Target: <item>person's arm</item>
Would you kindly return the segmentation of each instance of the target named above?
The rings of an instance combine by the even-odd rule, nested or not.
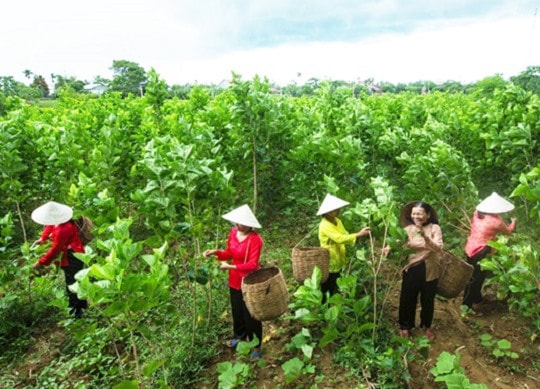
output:
[[[227,249],[222,250],[218,249],[210,249],[205,251],[203,254],[206,258],[207,257],[211,255],[215,255],[216,256],[218,260],[223,261],[231,260],[232,256],[231,252]],[[230,247],[230,242],[232,238],[232,230],[229,234],[227,245],[227,248]]]
[[[512,218],[511,221],[512,222],[508,225],[506,225],[502,219],[499,227],[499,232],[500,232],[506,235],[509,235],[515,231],[516,225],[516,218]]]
[[[215,255],[216,256],[218,260],[223,261],[231,260],[232,258],[232,254],[227,249],[223,250],[215,249],[209,249],[204,251],[203,256],[207,257],[211,255]]]
[[[68,229],[60,227],[60,229],[57,233],[53,235],[52,244],[48,251],[37,261],[36,265],[46,266],[50,264],[54,259],[56,259],[63,249],[65,247],[69,244],[69,240],[70,238]]]
[[[433,251],[441,251],[443,247],[442,232],[439,225],[433,224],[431,227],[431,232],[427,235],[423,228],[414,226],[415,225],[407,226],[406,228],[408,235],[408,241],[407,246],[412,249],[417,250],[427,249]],[[416,239],[416,236],[420,236],[424,239]]]
[[[216,255],[218,260],[221,261],[225,261],[232,260],[233,258],[232,254],[229,250],[225,249],[226,250],[216,250],[215,256]]]
[[[33,242],[33,245],[39,245],[45,242],[49,239],[51,234],[54,227],[55,226],[50,225],[46,225],[44,229],[40,236],[40,238]]]
[[[431,232],[429,235],[425,234],[424,233],[424,238],[426,242],[426,245],[433,251],[441,251],[443,248],[443,241],[442,232],[440,226],[437,224],[433,224],[431,228]]]
[[[40,239],[43,241],[47,241],[50,237],[54,228],[54,226],[50,225],[46,225],[41,235]]]
[[[321,226],[321,234],[327,237],[332,241],[338,244],[354,244],[357,238],[357,234],[345,234],[339,231],[335,226],[330,223],[323,223]]]

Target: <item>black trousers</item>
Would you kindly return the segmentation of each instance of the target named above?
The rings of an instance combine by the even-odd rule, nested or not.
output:
[[[255,334],[259,341],[258,345],[255,347],[260,347],[262,340],[262,322],[253,318],[250,314],[245,304],[241,290],[237,290],[229,287],[233,321],[233,338],[245,340],[244,339],[252,340]]]
[[[483,284],[489,272],[481,269],[479,263],[483,259],[491,252],[491,248],[488,246],[472,257],[467,257],[467,262],[474,266],[474,270],[471,279],[466,287],[464,291],[464,295],[462,305],[465,305],[472,309],[473,305],[482,302],[482,290]]]
[[[321,290],[323,294],[323,297],[322,302],[324,303],[326,300],[326,292],[329,292],[330,296],[337,293],[338,292],[337,279],[340,277],[341,273],[337,272],[339,273],[329,273],[327,280],[325,282],[321,283]]]
[[[437,289],[437,279],[428,282],[425,280],[426,274],[426,267],[424,261],[420,264],[409,268],[407,272],[403,274],[399,310],[399,321],[400,329],[410,330],[415,327],[415,319],[418,296],[420,295],[421,312],[420,317],[421,320],[420,327],[430,328],[432,324],[434,313],[434,302]]]
[[[69,290],[69,286],[76,282],[75,278],[75,274],[79,271],[83,269],[84,265],[82,261],[75,257],[72,251],[68,251],[68,255],[69,265],[65,267],[62,267],[65,276],[66,288],[66,293],[68,297],[68,304],[70,308],[70,313],[74,315],[78,318],[81,317],[83,309],[87,309],[87,301],[79,299],[76,293]]]

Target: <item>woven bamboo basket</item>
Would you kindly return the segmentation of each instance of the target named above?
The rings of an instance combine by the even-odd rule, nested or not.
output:
[[[273,320],[281,315],[288,309],[289,297],[284,277],[280,269],[276,267],[269,267],[260,269],[249,274],[242,279],[242,290],[244,301],[252,317],[261,321]]]
[[[319,247],[294,247],[292,251],[292,266],[294,278],[301,284],[303,284],[304,280],[312,276],[315,266],[319,267],[322,275],[321,279],[321,283],[327,280],[329,272],[329,253],[328,249]]]
[[[464,290],[470,280],[474,270],[473,266],[460,258],[446,251],[442,251],[440,257],[440,262],[441,272],[438,280],[437,289],[437,293],[446,298],[455,298]]]

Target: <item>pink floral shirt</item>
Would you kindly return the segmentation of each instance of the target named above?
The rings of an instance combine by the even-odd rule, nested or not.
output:
[[[487,241],[494,240],[497,234],[500,233],[507,235],[511,234],[515,229],[515,220],[508,225],[506,225],[500,216],[496,214],[483,214],[483,218],[479,218],[478,211],[475,210],[471,224],[471,229],[469,237],[466,244],[465,251],[468,257],[472,257],[486,247],[487,247]]]

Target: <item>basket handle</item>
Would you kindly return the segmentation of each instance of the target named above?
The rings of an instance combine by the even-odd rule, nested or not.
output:
[[[318,225],[317,225],[305,235],[293,248],[295,248],[300,245],[300,243],[308,237],[312,232],[318,228]]]
[[[251,241],[249,236],[248,239],[247,246],[244,259],[244,265],[247,261],[248,253],[249,253],[250,243]]]

